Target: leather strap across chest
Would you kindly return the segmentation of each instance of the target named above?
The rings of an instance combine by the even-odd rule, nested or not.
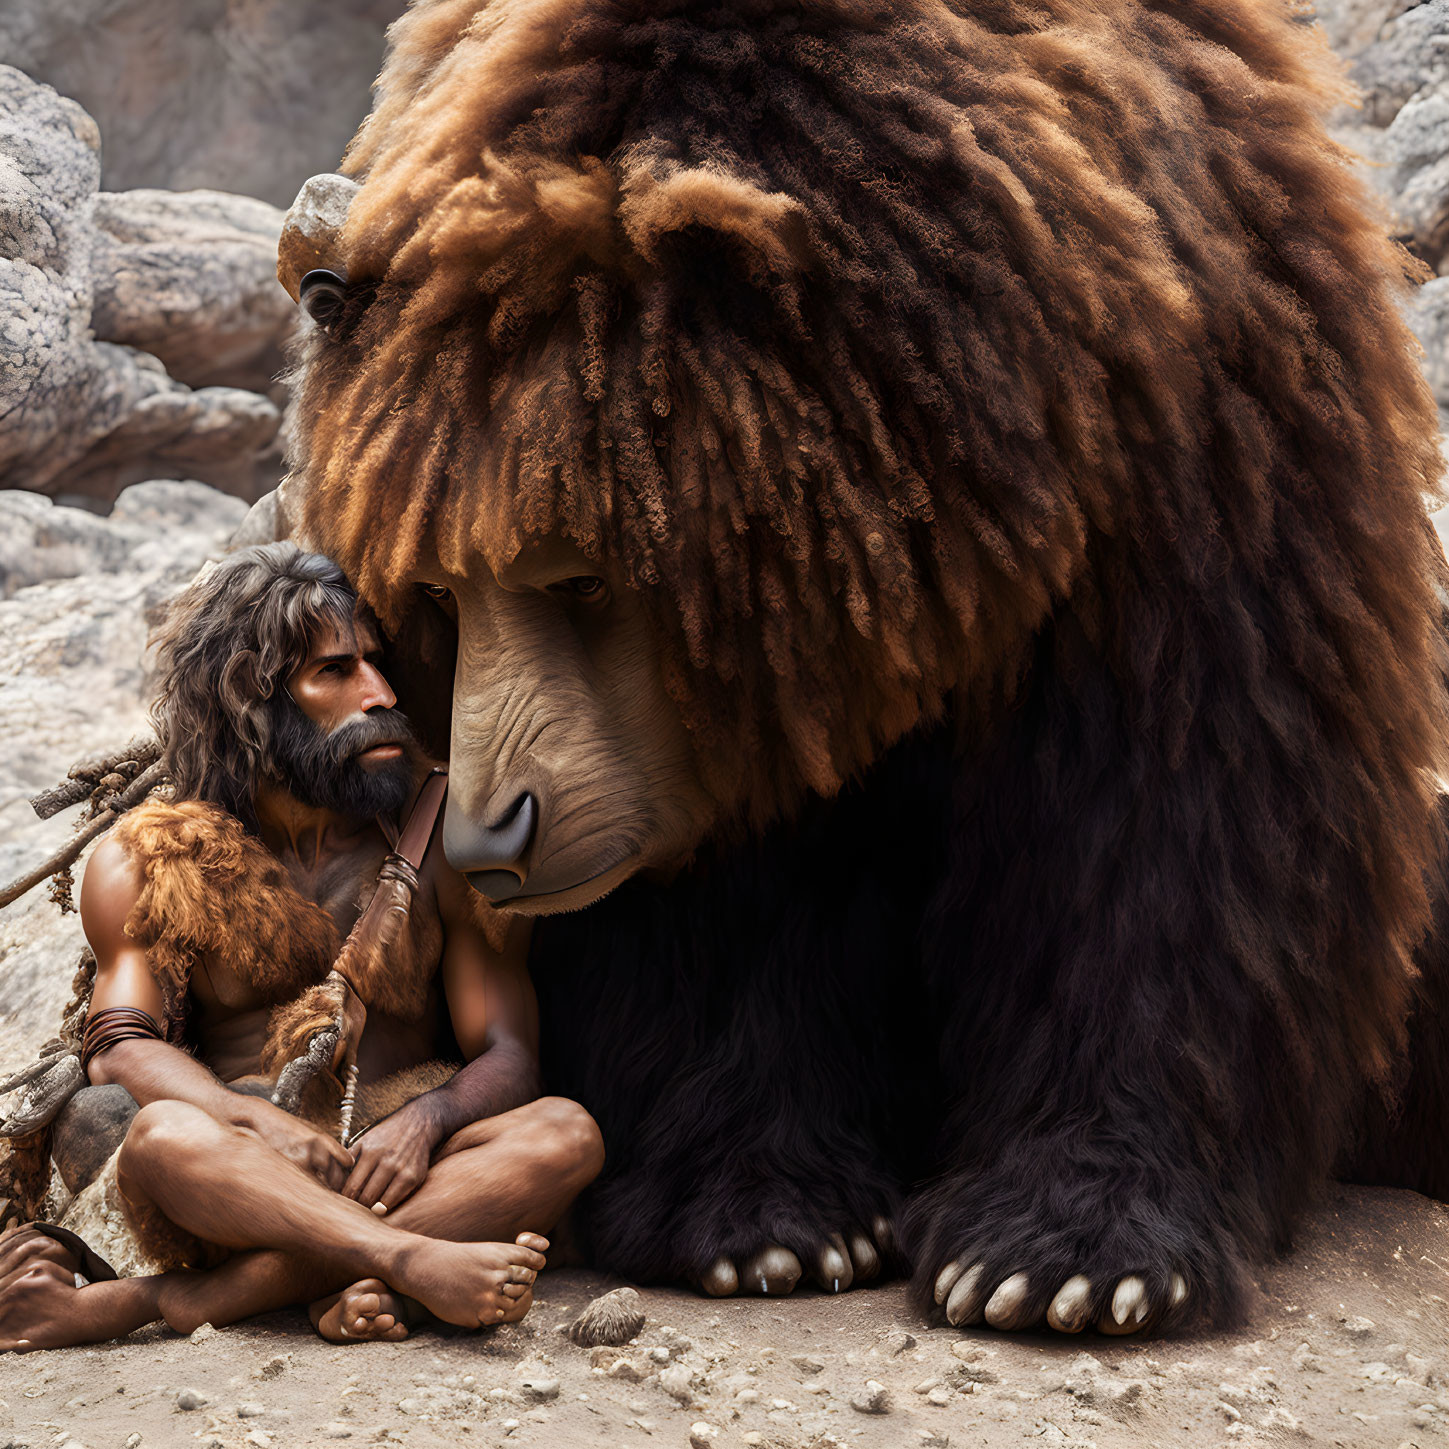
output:
[[[405,860],[415,872],[420,869],[427,851],[446,797],[448,782],[447,772],[441,769],[433,769],[430,773],[419,793],[402,831],[393,845],[392,854]]]

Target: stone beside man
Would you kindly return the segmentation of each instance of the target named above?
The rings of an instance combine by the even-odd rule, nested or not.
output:
[[[356,1051],[360,1135],[345,1149],[332,1131],[272,1105],[262,1057],[276,1009],[319,985],[358,918],[430,774],[383,674],[378,626],[332,561],[282,542],[239,551],[206,571],[172,606],[158,642],[159,692],[154,713],[174,791],[131,812],[96,849],[82,882],[81,919],[98,964],[84,1047],[90,1082],[56,1122],[56,1165],[78,1193],[57,1236],[31,1225],[0,1238],[0,1351],[105,1341],[159,1319],[183,1333],[304,1302],[322,1336],[341,1342],[402,1338],[418,1312],[468,1327],[515,1321],[527,1312],[552,1227],[603,1164],[599,1129],[577,1103],[539,1096],[537,1003],[526,971],[527,925],[486,933],[476,898],[434,842],[422,857],[404,926],[389,946]],[[125,1135],[103,1164],[77,1124],[113,1120]],[[126,1276],[76,1285],[104,1270],[95,1255]]]

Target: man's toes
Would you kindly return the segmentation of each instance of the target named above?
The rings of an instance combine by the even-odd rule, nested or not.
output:
[[[369,1322],[380,1313],[382,1306],[381,1296],[378,1291],[370,1291],[354,1292],[348,1296],[347,1310],[353,1318],[363,1323]]]
[[[1145,1325],[1152,1310],[1144,1279],[1132,1274],[1119,1280],[1108,1309],[1098,1320],[1098,1330],[1105,1334],[1119,1336],[1139,1332]]]
[[[1067,1280],[1058,1291],[1047,1310],[1047,1322],[1055,1331],[1074,1334],[1081,1331],[1088,1323],[1090,1314],[1092,1290],[1090,1281],[1085,1275],[1077,1274]]]
[[[849,1233],[846,1239],[850,1257],[852,1261],[854,1280],[858,1283],[868,1282],[878,1276],[882,1266],[880,1254],[868,1234],[857,1229]]]
[[[503,1323],[514,1323],[522,1320],[532,1306],[533,1299],[531,1290],[527,1290],[521,1297],[510,1301],[498,1309],[494,1322]]]
[[[506,1282],[500,1286],[500,1291],[504,1296],[514,1299],[520,1298],[531,1291],[530,1285],[514,1282]]]
[[[546,1253],[550,1245],[549,1240],[541,1235],[530,1232],[519,1233],[515,1239],[515,1243],[529,1248],[540,1253]]]
[[[1040,1311],[1032,1306],[1029,1276],[1024,1272],[1017,1272],[1000,1283],[985,1305],[983,1316],[990,1326],[1003,1331],[1019,1331],[1035,1326],[1040,1320]]]
[[[791,1292],[801,1277],[802,1269],[800,1262],[794,1253],[778,1244],[769,1244],[752,1255],[743,1266],[741,1280],[744,1290],[770,1296],[782,1296]]]
[[[854,1271],[844,1238],[838,1234],[834,1234],[826,1245],[820,1250],[811,1262],[811,1275],[818,1286],[827,1292],[838,1293],[849,1289],[853,1282]]]
[[[535,1282],[538,1275],[535,1269],[522,1265],[510,1264],[508,1272],[508,1281],[515,1283],[530,1284]]]
[[[738,1292],[740,1284],[739,1274],[734,1263],[729,1257],[722,1255],[706,1268],[700,1279],[700,1287],[705,1294],[712,1297],[721,1297],[732,1296]]]
[[[982,1322],[985,1293],[982,1283],[983,1264],[977,1263],[965,1271],[955,1282],[946,1300],[946,1320],[954,1326],[968,1326]]]

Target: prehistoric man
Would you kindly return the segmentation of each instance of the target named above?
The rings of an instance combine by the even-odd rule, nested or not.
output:
[[[395,1104],[409,1080],[431,1082],[344,1148],[334,1135],[271,1104],[260,1066],[272,1009],[321,982],[393,847],[426,775],[381,669],[378,629],[335,564],[287,543],[240,550],[200,577],[176,602],[161,633],[157,720],[174,795],[133,810],[96,851],[83,880],[80,916],[98,965],[82,1054],[91,1083],[72,1103],[123,1087],[136,1106],[120,1147],[81,1195],[102,1193],[92,1226],[124,1219],[126,1243],[85,1241],[134,1276],[84,1283],[107,1270],[76,1238],[29,1226],[0,1239],[0,1350],[52,1347],[115,1338],[158,1318],[182,1332],[304,1301],[322,1335],[336,1341],[406,1337],[405,1307],[413,1300],[440,1319],[468,1327],[519,1320],[528,1309],[550,1228],[603,1164],[595,1123],[576,1103],[538,1096],[537,1015],[521,937],[485,937],[471,890],[424,841],[411,908],[385,964],[389,990],[370,1002],[356,1055],[359,1103]],[[60,1122],[54,1151],[64,1176],[66,1135]],[[451,1076],[438,1063],[451,1057],[466,1063]]]

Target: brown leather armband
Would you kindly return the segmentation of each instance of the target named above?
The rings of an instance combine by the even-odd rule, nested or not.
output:
[[[140,1008],[124,1007],[112,1007],[88,1014],[82,1038],[81,1053],[81,1068],[87,1071],[92,1059],[120,1041],[136,1039],[148,1039],[164,1040],[164,1034],[154,1017]]]

